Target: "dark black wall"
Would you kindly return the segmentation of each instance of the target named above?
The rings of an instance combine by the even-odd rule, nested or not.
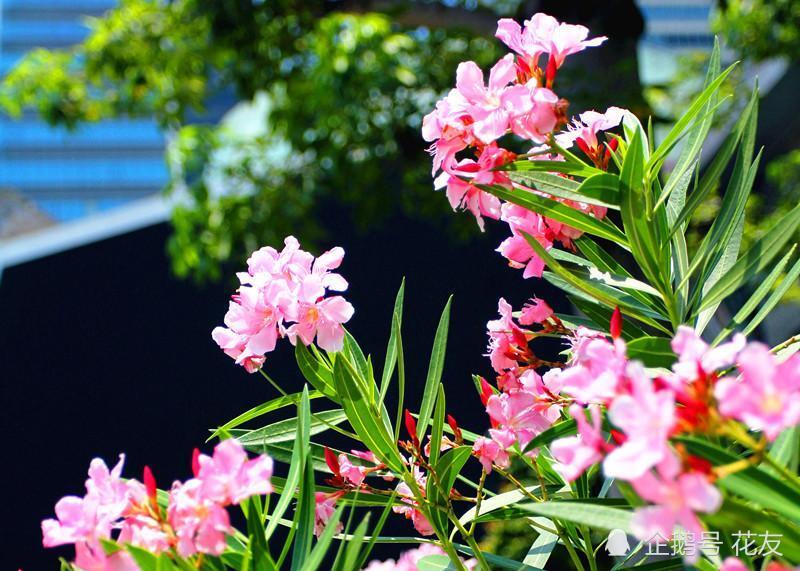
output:
[[[40,520],[51,516],[54,503],[64,494],[80,494],[90,458],[100,456],[111,464],[120,452],[128,454],[125,475],[140,477],[142,467],[149,463],[163,488],[174,479],[190,477],[190,452],[205,441],[207,430],[276,395],[261,377],[248,375],[220,352],[210,339],[210,330],[222,321],[230,291],[228,283],[203,288],[172,278],[164,249],[169,228],[161,225],[5,270],[0,283],[0,424],[4,445],[1,476],[3,530],[0,569],[55,570],[57,554],[71,555],[71,550],[45,550],[41,547]],[[559,304],[552,290],[541,280],[525,280],[493,250],[503,237],[503,225],[490,225],[490,232],[467,244],[453,244],[439,228],[398,218],[369,235],[357,235],[341,217],[330,234],[348,251],[341,271],[351,283],[347,296],[357,309],[349,328],[380,367],[386,343],[393,299],[402,276],[408,278],[404,329],[411,409],[417,408],[433,334],[447,295],[455,293],[445,376],[449,409],[463,425],[481,432],[487,425],[469,374],[490,373],[485,353],[485,322],[495,317],[497,297],[504,296],[517,307],[533,293]],[[289,390],[301,387],[288,340],[267,360],[266,370]]]

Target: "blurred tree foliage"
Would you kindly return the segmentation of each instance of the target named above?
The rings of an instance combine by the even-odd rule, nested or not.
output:
[[[399,210],[448,222],[460,234],[476,231],[468,217],[449,217],[447,201],[432,192],[429,161],[418,132],[422,117],[454,82],[456,65],[469,56],[485,69],[499,57],[502,46],[492,37],[498,15],[524,18],[540,9],[593,27],[593,33],[613,36],[610,46],[589,57],[564,80],[559,93],[576,101],[576,109],[614,104],[643,109],[635,57],[635,40],[641,32],[641,18],[632,0],[580,3],[579,9],[558,2],[511,0],[390,1],[386,0],[122,0],[118,7],[89,22],[91,33],[83,43],[66,50],[37,50],[28,54],[6,77],[0,89],[0,105],[13,116],[33,107],[47,122],[77,128],[82,124],[115,116],[155,116],[169,134],[170,193],[176,203],[169,247],[177,274],[202,280],[219,278],[222,262],[239,260],[258,245],[273,243],[290,232],[322,238],[319,207],[331,198],[343,203],[359,226],[382,221]],[[223,100],[250,102],[217,124],[209,123],[206,107]],[[608,65],[619,65],[619,75],[608,74]]]

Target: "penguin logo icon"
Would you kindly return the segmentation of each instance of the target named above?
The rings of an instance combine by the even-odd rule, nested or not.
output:
[[[627,537],[624,531],[620,529],[614,529],[610,531],[605,548],[609,555],[613,557],[625,556],[630,549]]]

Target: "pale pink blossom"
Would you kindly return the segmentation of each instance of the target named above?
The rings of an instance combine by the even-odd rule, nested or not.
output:
[[[487,334],[489,338],[488,355],[495,371],[502,374],[505,370],[514,370],[518,369],[518,363],[514,356],[519,350],[527,346],[527,342],[523,330],[514,322],[512,306],[503,298],[499,298],[498,306],[499,319],[487,321]]]
[[[495,196],[479,189],[475,184],[486,185],[498,184],[510,186],[510,180],[506,174],[494,169],[513,160],[515,155],[493,143],[484,147],[477,161],[468,158],[460,161],[436,178],[434,185],[436,189],[447,187],[446,195],[454,211],[460,208],[470,211],[475,217],[480,228],[484,229],[483,215],[493,219],[498,219],[500,215],[500,200]]]
[[[354,486],[360,486],[363,482],[366,476],[367,471],[366,467],[353,464],[348,455],[344,454],[339,454],[338,458],[339,464],[339,469],[341,477]]]
[[[123,550],[110,555],[106,554],[105,550],[99,542],[94,543],[82,543],[76,544],[76,554],[74,565],[82,571],[140,571],[140,567],[135,562],[131,555]]]
[[[430,523],[421,511],[417,509],[418,504],[410,487],[404,482],[400,482],[396,488],[398,494],[401,498],[402,505],[397,505],[392,508],[394,513],[401,514],[411,521],[416,531],[421,535],[425,536],[432,535],[434,531]],[[415,465],[413,469],[413,474],[421,495],[424,497],[427,483],[427,478],[423,472]]]
[[[196,478],[201,481],[201,493],[204,499],[208,499],[220,505],[237,504],[254,495],[262,495],[271,493],[273,489],[270,480],[273,468],[273,460],[265,454],[250,460],[241,444],[236,439],[227,439],[219,443],[214,449],[213,456],[202,455],[198,457],[199,470]]]
[[[722,497],[718,489],[709,482],[706,475],[698,472],[681,473],[679,459],[673,454],[669,454],[660,461],[655,471],[648,471],[630,482],[639,497],[655,505],[637,509],[632,520],[632,529],[637,538],[644,541],[651,541],[655,538],[670,540],[678,527],[686,532],[688,542],[691,536],[698,542],[703,532],[703,528],[696,513],[715,513],[721,505]],[[692,552],[696,553],[700,550],[695,546]],[[690,562],[695,558],[687,557]]]
[[[719,403],[719,410],[724,415],[739,420],[755,431],[760,431],[771,441],[787,428],[800,424],[800,355],[794,354],[782,363],[778,363],[778,358],[770,352],[769,348],[759,343],[750,343],[738,356],[738,367],[741,373],[741,378],[725,378],[720,380],[715,387],[715,395]]]
[[[379,561],[375,560],[371,561],[364,571],[417,571],[419,562],[422,558],[431,555],[443,555],[444,551],[439,547],[429,543],[425,543],[414,549],[403,552],[397,560],[390,559],[383,561]]]
[[[536,436],[552,425],[559,417],[559,407],[533,393],[522,390],[509,393],[504,393],[490,396],[487,402],[486,409],[493,423],[497,428],[490,431],[493,438],[507,447],[516,441],[522,449]]]
[[[171,548],[171,543],[169,535],[166,532],[160,522],[143,513],[139,513],[129,515],[124,519],[119,536],[116,541],[121,544],[130,544],[147,550],[152,553],[161,553],[167,551]]]
[[[668,390],[655,390],[653,382],[646,374],[640,363],[633,362],[628,365],[626,373],[631,386],[631,393],[617,396],[609,406],[608,417],[612,424],[624,432],[626,441],[607,455],[603,464],[605,474],[610,477],[628,480],[640,477],[648,470],[672,454],[668,444],[668,438],[676,422],[674,393]]]
[[[624,379],[627,365],[626,348],[624,341],[617,339],[610,341],[586,329],[579,329],[578,334],[573,342],[573,350],[570,365],[557,375],[562,391],[572,396],[581,403],[594,403],[607,402],[618,394],[620,386]]]
[[[556,107],[559,101],[558,97],[551,89],[536,87],[536,80],[531,80],[526,86],[531,92],[531,107],[529,111],[515,116],[511,119],[511,128],[514,134],[537,143],[545,143],[558,124],[559,119]]]
[[[473,446],[473,452],[477,457],[483,467],[484,471],[488,474],[492,472],[492,466],[495,465],[504,469],[508,467],[510,463],[508,454],[503,446],[493,439],[484,437],[478,437]]]
[[[697,378],[700,372],[708,375],[720,369],[727,368],[734,364],[739,353],[744,349],[746,341],[743,335],[739,334],[735,335],[731,341],[712,348],[701,338],[693,328],[686,326],[680,326],[671,342],[671,347],[678,356],[678,360],[672,368],[678,378],[671,381],[679,386],[681,382],[689,382]]]
[[[612,129],[620,124],[627,110],[616,107],[609,107],[604,114],[596,111],[587,111],[574,118],[572,124],[568,126],[566,131],[556,136],[557,143],[565,148],[569,148],[579,138],[585,147],[592,151],[596,151],[600,145],[597,136],[598,132]]]
[[[303,281],[299,289],[296,300],[288,312],[290,318],[296,322],[287,329],[287,333],[293,344],[299,339],[306,345],[310,345],[315,338],[319,347],[328,351],[337,351],[341,350],[345,333],[342,324],[348,322],[354,312],[354,307],[341,296],[322,298],[324,294],[324,288],[319,278],[314,275],[308,275]]]
[[[515,117],[526,114],[532,107],[533,103],[529,89],[521,85],[508,86],[516,78],[516,74],[513,55],[509,54],[493,65],[489,75],[488,86],[484,84],[484,75],[480,68],[472,61],[463,62],[459,64],[457,71],[456,89],[470,105],[465,109],[473,120],[471,127],[473,135],[483,143],[488,144],[505,135]]]
[[[719,566],[719,571],[750,571],[750,568],[743,562],[739,559],[735,557],[727,557],[722,563],[720,567]]]
[[[536,298],[532,298],[523,308],[520,315],[519,322],[523,325],[541,324],[548,320],[554,313],[551,307],[544,300]]]
[[[110,471],[102,459],[96,458],[91,461],[88,473],[89,477],[85,482],[86,493],[85,497],[67,496],[59,500],[55,506],[56,518],[44,520],[41,525],[43,534],[43,546],[48,547],[83,542],[93,542],[98,538],[109,538],[118,521],[130,506],[132,494],[130,485],[122,480],[121,473],[124,463],[124,455],[120,455],[118,463]]]
[[[536,240],[545,250],[549,250],[553,245],[554,233],[560,231],[560,223],[549,220],[534,212],[511,203],[504,203],[501,207],[501,219],[509,225],[512,235],[506,239],[498,246],[497,251],[508,260],[510,266],[524,270],[523,278],[541,277],[545,266],[544,262],[527,241],[525,233]]]
[[[226,536],[233,532],[227,510],[220,504],[207,497],[204,493],[202,480],[194,478],[183,483],[175,482],[170,492],[167,514],[169,523],[174,530],[177,537],[177,552],[185,558],[198,553],[220,555],[226,547]]]
[[[560,23],[553,17],[542,13],[537,13],[524,23],[524,30],[515,21],[508,19],[499,19],[496,36],[524,59],[526,66],[532,70],[538,66],[538,60],[541,54],[548,53],[553,60],[556,68],[560,67],[567,56],[582,51],[587,47],[598,46],[608,38],[602,37],[587,39],[589,29],[583,26]]]
[[[567,482],[571,482],[578,478],[586,469],[602,460],[607,444],[602,435],[602,423],[600,411],[596,406],[590,406],[591,424],[587,422],[584,409],[577,405],[571,405],[570,414],[577,421],[578,435],[558,439],[551,443],[550,450],[556,462],[553,467]]]
[[[339,496],[336,494],[327,494],[323,492],[316,492],[315,497],[315,526],[314,533],[318,538],[323,532],[334,513],[336,508],[336,503]],[[339,521],[333,533],[340,533],[343,528],[343,524]]]

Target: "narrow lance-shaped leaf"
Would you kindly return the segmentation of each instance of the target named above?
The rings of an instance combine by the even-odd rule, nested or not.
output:
[[[452,296],[450,296],[441,315],[435,336],[421,405],[417,426],[417,436],[422,442],[429,423],[438,386],[442,377],[444,365],[449,324]]]
[[[517,188],[510,189],[500,185],[476,185],[481,189],[502,199],[528,209],[541,215],[563,223],[573,228],[626,246],[627,242],[625,235],[608,220],[601,220],[589,214],[580,211],[572,207],[549,198],[541,196],[530,191]]]
[[[751,245],[749,249],[714,286],[703,298],[696,311],[699,311],[723,299],[740,287],[751,277],[765,268],[770,264],[773,258],[779,254],[784,246],[792,237],[800,221],[800,205],[797,205],[766,232],[767,233]]]
[[[396,297],[392,317],[390,336],[387,345],[386,356],[381,380],[380,395],[380,401],[383,402],[388,390],[389,385],[397,363],[398,351],[397,336],[402,324],[402,318],[404,298],[405,280],[403,278]]]

